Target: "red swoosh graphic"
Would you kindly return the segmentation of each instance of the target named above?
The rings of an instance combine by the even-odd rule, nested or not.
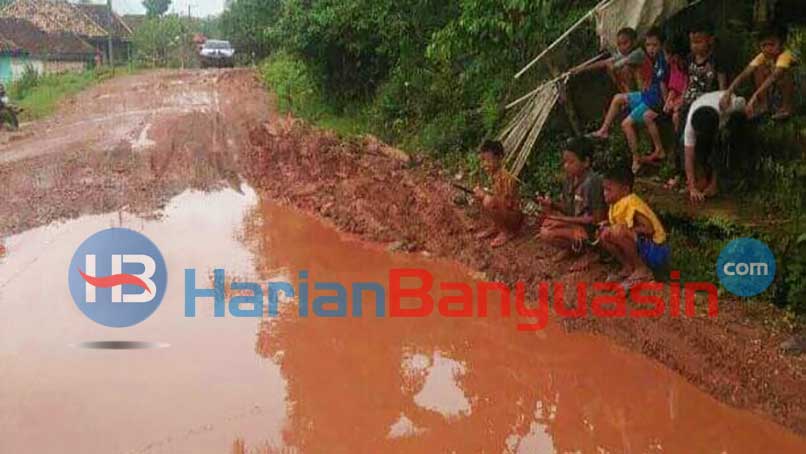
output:
[[[102,277],[95,277],[87,275],[79,268],[78,270],[83,279],[92,286],[104,288],[109,288],[124,284],[134,285],[139,287],[150,293],[151,292],[147,285],[138,277],[130,274],[119,274]]]

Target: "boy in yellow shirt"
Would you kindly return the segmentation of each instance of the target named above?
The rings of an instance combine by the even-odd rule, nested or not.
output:
[[[609,281],[624,279],[624,287],[628,289],[637,283],[654,281],[653,272],[664,268],[671,256],[665,229],[652,209],[637,195],[633,192],[634,176],[629,168],[618,167],[606,172],[603,181],[604,197],[609,206],[608,221],[600,224],[599,239],[601,246],[618,260],[622,267],[621,272],[610,276]]]
[[[793,112],[793,101],[795,88],[792,67],[798,63],[796,58],[790,50],[785,49],[787,34],[785,29],[777,27],[770,27],[759,35],[761,52],[751,61],[747,67],[733,82],[724,94],[721,104],[725,109],[730,103],[730,98],[743,81],[753,77],[756,89],[746,106],[746,113],[749,118],[768,111],[776,110],[772,117],[775,120],[782,120],[791,116]]]

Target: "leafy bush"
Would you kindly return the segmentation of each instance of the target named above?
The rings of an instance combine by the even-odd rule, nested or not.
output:
[[[15,82],[14,82],[10,88],[11,95],[15,98],[23,98],[29,92],[39,84],[40,79],[40,75],[33,65],[29,64],[26,64],[21,77]]]
[[[276,94],[279,107],[284,112],[290,111],[307,118],[315,118],[322,114],[324,110],[320,95],[319,90],[307,66],[301,59],[285,52],[278,52],[261,64],[260,69],[263,79],[269,88]]]
[[[142,64],[153,67],[162,66],[176,67],[181,66],[191,66],[197,64],[196,48],[192,41],[190,23],[176,14],[156,17],[149,17],[135,31],[132,40],[136,53],[137,60]]]
[[[21,120],[30,120],[42,117],[50,114],[64,97],[77,92],[93,84],[98,80],[94,72],[86,71],[80,73],[70,72],[59,74],[38,75],[35,71],[30,72],[26,70],[25,75],[10,87],[10,94],[15,103],[24,109]]]

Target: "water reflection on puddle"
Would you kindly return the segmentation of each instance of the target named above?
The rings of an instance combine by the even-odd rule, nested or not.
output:
[[[465,368],[463,364],[452,359],[444,357],[440,352],[436,352],[430,357],[420,354],[414,355],[404,358],[403,363],[404,374],[411,376],[422,376],[424,381],[420,389],[413,397],[415,403],[422,408],[437,412],[448,418],[470,415],[471,405],[457,381],[465,372]]]
[[[283,302],[277,318],[213,318],[211,305],[199,302],[196,318],[184,318],[184,268],[197,269],[197,286],[210,285],[205,279],[214,268],[226,268],[228,278],[243,280],[293,279],[307,269],[311,280],[337,281],[349,288],[353,282],[386,281],[390,268],[427,267],[437,280],[471,282],[471,272],[453,263],[397,254],[343,236],[312,218],[259,199],[255,192],[245,187],[243,193],[227,190],[211,193],[187,192],[172,200],[157,220],[145,220],[129,214],[90,216],[32,230],[7,239],[9,253],[0,266],[0,452],[160,453],[267,453],[510,452],[515,453],[806,452],[804,440],[757,416],[721,405],[658,364],[612,346],[605,338],[567,334],[553,324],[539,334],[517,332],[511,319],[447,319],[437,316],[420,319],[376,318],[369,302],[363,317],[338,319],[298,316],[293,302]],[[76,247],[93,232],[118,225],[141,231],[159,246],[168,265],[169,288],[162,305],[149,320],[128,329],[111,329],[94,324],[74,307],[66,283],[67,266]],[[154,349],[87,349],[70,347],[89,342],[146,342],[168,346]]]

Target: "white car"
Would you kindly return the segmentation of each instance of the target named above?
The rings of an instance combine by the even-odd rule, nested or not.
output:
[[[207,40],[203,45],[199,55],[200,55],[201,68],[212,67],[230,67],[234,66],[234,57],[235,51],[229,41],[221,40]]]

